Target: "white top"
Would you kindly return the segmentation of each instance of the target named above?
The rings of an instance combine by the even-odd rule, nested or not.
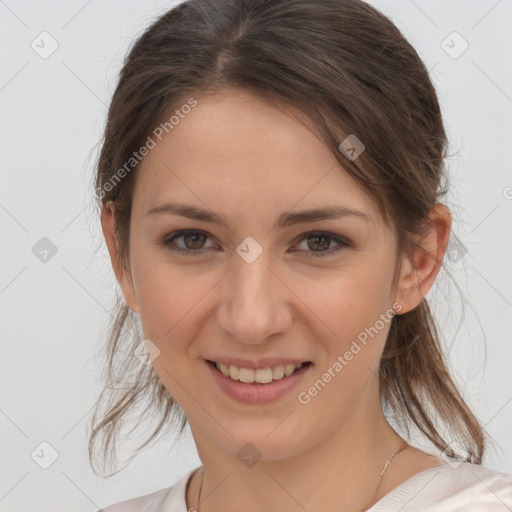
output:
[[[408,512],[512,512],[512,475],[485,468],[480,465],[465,462],[463,463],[446,463],[415,474],[387,494],[366,512],[398,511]],[[107,507],[97,512],[187,512],[185,493],[188,481],[197,468],[185,475],[172,486],[137,498],[127,500]]]

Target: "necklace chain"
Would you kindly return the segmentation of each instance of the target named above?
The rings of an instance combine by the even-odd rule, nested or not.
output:
[[[402,451],[408,446],[407,442],[402,440],[400,447],[395,451],[387,461],[380,475],[377,487],[373,496],[368,506],[372,506],[372,503],[380,487],[383,478],[387,470],[395,456]],[[199,512],[199,505],[201,498],[201,494],[204,482],[204,469],[203,472],[202,479],[199,492],[198,499],[197,508],[192,507],[188,509],[189,512],[192,511]],[[359,512],[366,512],[369,508],[364,508]]]

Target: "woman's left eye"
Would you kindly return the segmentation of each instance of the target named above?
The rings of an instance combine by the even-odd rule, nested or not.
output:
[[[336,235],[328,232],[317,232],[309,232],[301,238],[300,242],[305,243],[308,248],[316,247],[319,249],[314,249],[311,251],[305,251],[305,257],[324,257],[338,252],[345,247],[350,247],[350,244]],[[337,247],[331,248],[331,244],[333,241],[337,243]]]
[[[305,243],[307,248],[313,250],[299,249],[304,252],[306,257],[323,257],[339,251],[344,247],[350,247],[351,244],[332,233],[320,231],[313,231],[305,234],[294,247],[299,247],[301,243]],[[211,237],[202,231],[192,230],[183,230],[171,234],[165,237],[160,244],[172,251],[185,255],[193,254],[197,255],[201,254],[209,248],[204,246],[204,242]],[[338,245],[333,248],[331,246],[333,241]]]

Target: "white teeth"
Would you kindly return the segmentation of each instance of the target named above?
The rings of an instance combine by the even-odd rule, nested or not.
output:
[[[245,383],[251,383],[255,381],[255,373],[254,369],[240,368],[239,367],[239,371],[238,380]]]
[[[238,380],[239,370],[239,368],[235,366],[231,365],[230,365],[229,369],[230,377],[235,380]]]
[[[232,365],[226,365],[222,363],[216,363],[216,367],[221,371],[223,375],[232,379],[245,383],[252,383],[254,382],[264,384],[272,382],[274,380],[279,380],[292,374],[297,369],[303,365],[302,363],[282,365],[254,370],[255,369],[242,368]]]
[[[272,368],[266,368],[264,369],[257,369],[255,372],[255,376],[254,378],[255,382],[262,383],[268,383],[272,381],[273,379]]]
[[[292,374],[295,370],[295,364],[288,364],[284,366],[284,372],[285,376],[288,376]]]
[[[284,366],[280,365],[272,368],[272,378],[275,380],[279,380],[283,378],[284,376]]]

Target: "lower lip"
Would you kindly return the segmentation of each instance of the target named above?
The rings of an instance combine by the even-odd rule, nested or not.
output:
[[[224,392],[230,397],[238,401],[246,403],[264,403],[277,400],[285,395],[296,386],[306,373],[310,371],[312,364],[305,364],[289,376],[266,384],[254,383],[244,383],[237,381],[225,376],[214,366],[206,360],[205,362],[215,381]]]

